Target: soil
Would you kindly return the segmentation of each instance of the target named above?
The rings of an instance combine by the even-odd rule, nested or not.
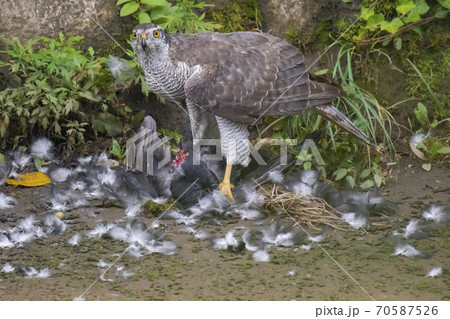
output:
[[[48,266],[51,274],[50,278],[28,279],[17,271],[10,273],[0,272],[0,300],[72,300],[79,296],[86,300],[372,300],[450,300],[450,230],[448,225],[440,225],[428,232],[428,239],[406,241],[423,253],[420,257],[393,256],[395,244],[405,239],[392,234],[405,227],[411,218],[421,218],[421,212],[434,204],[450,205],[450,169],[434,165],[429,173],[421,169],[420,163],[407,157],[397,169],[397,176],[390,178],[382,191],[384,197],[398,204],[398,210],[392,215],[376,214],[371,217],[371,225],[366,229],[343,231],[330,231],[320,245],[314,244],[310,251],[297,248],[270,248],[270,262],[254,262],[249,251],[213,250],[211,241],[195,239],[191,234],[179,232],[185,226],[166,219],[158,220],[159,228],[165,232],[165,240],[170,240],[177,245],[177,253],[169,256],[154,253],[138,258],[123,253],[128,244],[110,239],[91,239],[83,237],[79,245],[73,246],[66,243],[76,232],[86,233],[100,222],[126,223],[123,208],[117,205],[107,205],[97,201],[86,207],[64,213],[64,220],[70,227],[63,234],[35,240],[24,247],[0,249],[0,267],[7,263],[17,268],[24,265],[41,269]],[[17,199],[19,203],[13,209],[0,210],[0,228],[14,227],[21,218],[35,213],[38,217],[48,212],[43,208],[42,200],[49,196],[50,185],[34,188],[22,188],[5,185],[0,187],[0,191]],[[220,223],[204,220],[197,227],[209,232],[216,237],[223,237],[229,229],[238,228],[237,233],[242,234],[244,227],[251,227],[254,222],[241,220],[234,215],[220,218]],[[103,277],[108,281],[98,280],[104,269],[97,265],[100,259],[108,263],[116,262]],[[432,267],[442,267],[443,274],[434,278],[425,276]],[[134,275],[124,279],[115,266],[122,266]],[[149,226],[157,217],[139,216]]]

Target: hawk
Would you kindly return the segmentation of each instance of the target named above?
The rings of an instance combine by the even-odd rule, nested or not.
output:
[[[250,160],[250,147],[248,126],[260,123],[263,116],[276,116],[301,114],[311,109],[345,129],[366,143],[371,143],[368,137],[343,114],[330,103],[337,97],[346,95],[340,86],[322,77],[308,74],[303,55],[296,48],[280,38],[265,33],[247,32],[221,33],[169,34],[156,24],[148,23],[136,26],[132,33],[132,46],[144,71],[146,81],[154,93],[173,100],[185,100],[191,123],[194,140],[220,138],[222,152],[226,159],[225,177],[219,187],[222,192],[232,198],[230,178],[232,165],[239,164],[247,166]]]

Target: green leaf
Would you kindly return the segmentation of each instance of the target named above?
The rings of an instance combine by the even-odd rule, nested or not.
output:
[[[163,7],[158,7],[160,8],[155,8],[151,10],[151,15],[150,13],[151,18],[153,21],[158,20],[162,18],[164,18],[169,15],[167,8]]]
[[[111,114],[107,113],[99,113],[96,117],[93,122],[94,127],[100,132],[108,135],[109,136],[117,136],[123,132],[123,125],[120,119],[117,117]]]
[[[121,17],[130,15],[134,13],[138,10],[139,6],[135,1],[132,1],[127,3],[121,8],[120,13],[120,15]]]
[[[346,168],[339,168],[339,169],[335,171],[336,175],[335,180],[337,181],[341,179],[345,176],[347,175],[348,171],[348,169]]]
[[[348,175],[347,177],[346,175],[346,182],[348,186],[352,189],[353,189],[355,185],[355,181],[353,177],[353,176]]]
[[[447,9],[450,9],[450,0],[438,0],[438,1],[441,5],[442,6]]]
[[[399,0],[399,4],[396,8],[396,11],[401,14],[404,15],[410,11],[412,9],[416,7],[416,6],[412,0]]]
[[[151,23],[151,20],[149,14],[145,12],[141,12],[138,17],[139,23],[142,24],[147,23]]]
[[[310,170],[312,166],[312,164],[309,160],[308,162],[304,162],[303,167],[305,170]]]
[[[371,15],[367,21],[367,23],[366,27],[370,30],[372,31],[376,29],[381,23],[385,21],[385,18],[383,14],[381,13]]]
[[[374,180],[367,180],[362,184],[359,186],[364,189],[373,187],[375,184]]]
[[[384,47],[388,45],[391,41],[391,38],[387,38],[389,39],[385,39],[382,43],[382,44]]]
[[[118,6],[127,2],[132,1],[130,0],[118,0],[116,4]]]
[[[328,73],[329,73],[329,69],[327,67],[326,69],[322,69],[313,73],[316,75],[324,75]]]
[[[364,169],[360,175],[360,178],[364,179],[365,178],[371,173],[371,170],[367,168],[368,169]]]
[[[383,181],[383,176],[379,174],[374,174],[374,180],[378,188],[380,187]]]
[[[120,145],[116,139],[113,139],[112,142],[112,149],[111,153],[115,155],[121,153],[121,149]]]
[[[441,148],[437,151],[437,153],[442,154],[450,154],[450,147],[446,146]]]
[[[43,160],[37,157],[34,157],[34,161],[33,159],[36,169],[40,170],[39,169],[43,166],[41,165],[45,162]]]
[[[440,5],[435,5],[432,10],[435,16],[436,17],[440,19],[445,18],[447,16],[448,12],[448,10],[447,10]],[[450,0],[449,1],[450,3]]]
[[[425,125],[428,119],[428,115],[427,108],[420,102],[419,102],[417,107],[414,111],[415,115],[417,119],[421,125]]]
[[[365,20],[367,21],[371,16],[375,14],[373,8],[369,9],[365,7],[362,7],[361,10],[361,19]]]
[[[153,7],[162,6],[171,6],[171,4],[165,0],[141,0],[141,3],[143,3]]]
[[[400,27],[404,25],[403,21],[400,18],[396,17],[398,18],[394,18],[392,21],[388,22],[384,21],[386,22],[381,23],[381,30],[387,31],[388,32],[392,34],[397,32]]]
[[[402,46],[402,38],[398,37],[395,37],[393,43],[394,41],[394,46],[396,50],[401,50]]]

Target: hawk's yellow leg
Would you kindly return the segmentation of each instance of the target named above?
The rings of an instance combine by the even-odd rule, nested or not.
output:
[[[219,188],[222,194],[227,195],[230,199],[234,200],[234,199],[231,192],[231,188],[234,188],[234,184],[233,186],[230,182],[230,178],[231,174],[232,166],[231,164],[227,164],[223,181],[219,184]]]

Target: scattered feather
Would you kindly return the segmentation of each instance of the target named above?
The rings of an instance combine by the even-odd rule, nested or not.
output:
[[[267,251],[265,250],[257,250],[259,251],[255,251],[252,255],[253,260],[257,262],[268,262],[270,259],[270,257]]]
[[[34,267],[23,266],[22,265],[21,270],[25,275],[27,279],[40,278],[47,278],[51,276],[50,272],[48,268],[43,268],[43,269],[39,271],[34,268]]]
[[[101,184],[105,185],[112,186],[116,183],[117,179],[117,177],[115,171],[111,170],[106,170],[108,171],[98,174],[98,178]]]
[[[321,234],[316,236],[309,236],[308,239],[312,242],[318,243],[322,241],[323,241],[326,236],[326,234],[324,233]]]
[[[296,272],[293,270],[292,270],[288,272],[289,277],[290,276],[294,276]]]
[[[69,239],[67,243],[70,245],[74,246],[79,244],[81,237],[82,236],[78,233],[75,234]]]
[[[113,282],[114,280],[115,279],[110,279],[112,278],[106,279],[104,278],[104,274],[102,274],[99,276],[99,280],[105,282]]]
[[[96,163],[94,164],[97,166],[102,166],[108,168],[110,167],[110,163],[107,155],[104,151],[97,159]]]
[[[358,215],[354,213],[344,213],[341,218],[351,226],[356,229],[358,229],[363,227],[366,225],[367,221],[366,217]]]
[[[38,139],[31,145],[30,150],[30,154],[43,160],[52,160],[53,156],[52,154],[53,142],[48,139],[44,137]]]
[[[202,213],[200,212],[199,214],[185,215],[181,213],[178,211],[172,211],[165,214],[169,217],[173,218],[175,221],[175,222],[179,224],[192,225],[196,224],[198,221],[198,215]]]
[[[14,271],[15,270],[15,266],[14,268],[11,264],[7,263],[2,267],[1,272],[8,273],[10,273]]]
[[[131,277],[135,275],[133,274],[135,273],[125,270],[121,272],[122,277],[126,279]]]
[[[12,163],[13,167],[22,170],[28,165],[31,159],[31,155],[18,151],[14,151],[12,154]]]
[[[264,196],[258,192],[253,188],[249,187],[245,187],[243,190],[245,199],[245,203],[244,203],[246,207],[261,207],[264,203]]]
[[[103,225],[98,225],[92,230],[88,232],[87,237],[91,238],[94,237],[100,238],[101,237],[106,234],[109,230],[115,227],[115,225],[113,224],[101,224]]]
[[[443,222],[448,222],[450,219],[450,212],[445,211],[445,206],[432,205],[429,209],[423,212],[422,216],[427,220],[432,220],[438,223]]]
[[[272,245],[279,246],[293,246],[294,244],[293,240],[294,236],[293,232],[289,230],[278,222],[271,225],[267,228],[262,230],[263,235],[262,240],[267,243]]]
[[[234,236],[234,234],[235,230],[230,230],[225,236],[225,240],[228,246],[235,247],[237,247],[239,243],[237,239]]]
[[[140,212],[142,205],[145,201],[134,201],[126,204],[125,215],[128,217],[134,217]]]
[[[427,277],[434,277],[438,276],[442,274],[442,268],[440,267],[433,267],[428,273],[426,276]]]
[[[111,266],[113,264],[107,263],[101,259],[100,259],[96,265],[101,268],[107,268]]]
[[[4,193],[0,192],[0,210],[2,209],[6,209],[14,207],[17,203],[17,200],[10,196],[5,195]]]
[[[44,268],[42,269],[37,273],[35,277],[38,278],[47,278],[51,276],[51,274],[48,268]]]
[[[412,246],[408,244],[404,244],[406,245],[400,245],[396,247],[394,252],[392,255],[396,256],[397,255],[403,255],[407,257],[412,257],[420,255],[420,252],[417,250]]]
[[[403,237],[408,238],[421,239],[429,237],[422,231],[423,227],[420,223],[419,225],[420,221],[416,219],[412,219],[405,228],[404,232]]]
[[[126,72],[131,70],[131,68],[120,60],[118,57],[115,56],[108,60],[107,64],[111,73],[111,74],[114,78],[119,79],[122,74]]]
[[[276,184],[280,184],[284,181],[284,177],[281,171],[279,170],[272,170],[274,171],[270,171],[268,175],[268,179],[273,183]]]
[[[67,229],[67,225],[60,219],[54,215],[50,214],[44,217],[44,224],[48,227],[47,230],[47,234],[57,235],[58,234],[64,233]]]
[[[54,170],[49,173],[50,177],[53,182],[63,182],[67,180],[68,178],[72,173],[73,172],[69,169],[61,167],[58,168]]]
[[[256,251],[258,250],[260,245],[257,245],[259,244],[255,242],[255,239],[251,230],[246,230],[243,235],[242,238],[245,245],[245,248],[250,251]]]
[[[252,209],[238,209],[234,210],[234,213],[238,215],[241,219],[246,220],[254,220],[259,219],[262,215],[262,213],[260,211]]]

